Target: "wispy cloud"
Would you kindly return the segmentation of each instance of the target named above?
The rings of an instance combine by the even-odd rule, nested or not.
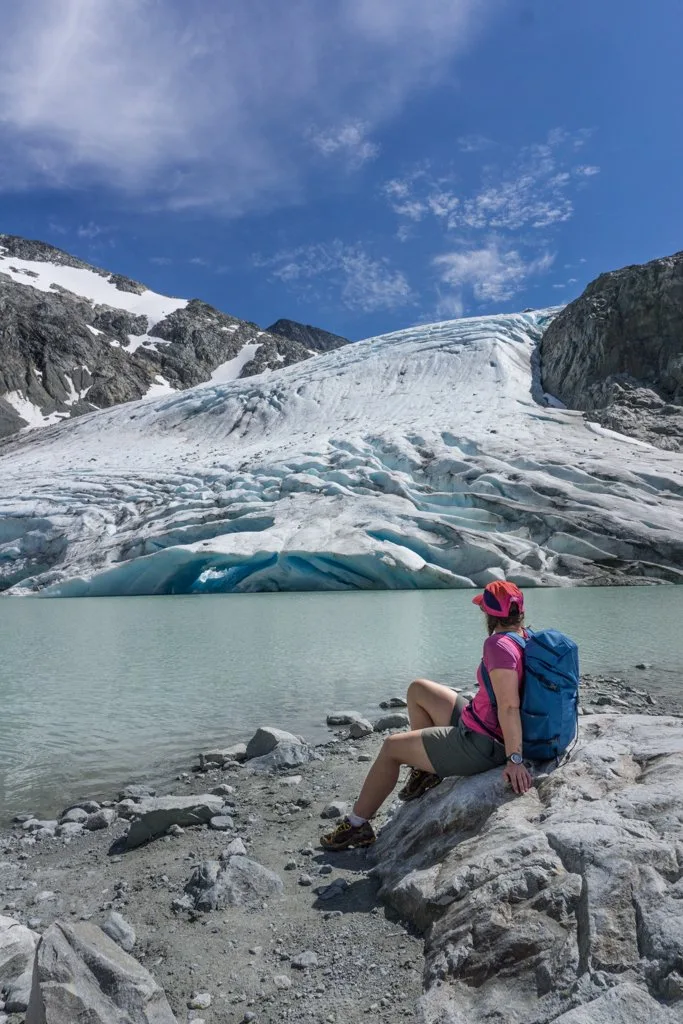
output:
[[[77,234],[79,238],[84,238],[92,240],[102,234],[107,233],[108,229],[97,224],[91,220],[88,224],[79,226],[77,230]]]
[[[150,258],[150,262],[156,265],[161,266],[166,266],[171,265],[172,261],[171,258],[163,256],[155,256]]]
[[[207,205],[234,213],[297,196],[304,185],[311,157],[310,140],[300,126],[319,125],[317,150],[362,163],[375,155],[370,133],[397,113],[413,89],[438,78],[470,43],[487,17],[476,0],[343,0],[322,6],[318,0],[295,0],[287,5],[265,0],[236,4],[203,4],[193,0],[26,0],[3,9],[3,30],[0,42],[0,143],[3,153],[0,187],[7,189],[43,184],[59,188],[94,182],[145,194],[149,200],[179,208]]]
[[[452,171],[439,172],[439,168],[422,163],[413,170],[384,184],[382,192],[399,220],[398,238],[403,241],[421,231],[436,231],[448,249],[432,259],[437,275],[435,286],[435,316],[460,315],[472,304],[507,302],[526,287],[532,278],[548,272],[554,261],[551,242],[553,230],[573,217],[575,196],[600,169],[592,165],[576,165],[576,150],[585,147],[592,133],[588,128],[573,133],[563,128],[552,129],[542,143],[525,146],[502,164],[503,148],[495,147],[500,161],[483,165],[479,185],[463,191]],[[470,138],[460,141],[462,150],[473,153],[494,144]]]
[[[492,240],[487,246],[477,249],[464,249],[443,254],[436,257],[433,262],[442,283],[452,289],[449,299],[462,307],[463,288],[470,287],[476,300],[480,302],[500,302],[510,300],[530,277],[547,271],[552,265],[554,258],[553,254],[546,252],[532,259],[526,259],[516,250],[507,248]]]
[[[309,300],[316,298],[320,300],[339,297],[343,305],[350,309],[368,313],[407,305],[414,301],[413,292],[403,272],[392,267],[387,259],[372,256],[360,245],[347,245],[338,239],[328,243],[300,247],[293,250],[285,250],[268,257],[254,256],[255,265],[269,270],[272,277],[286,283],[292,291]]]
[[[359,121],[351,123],[347,123],[326,131],[311,131],[309,135],[310,141],[314,148],[326,158],[333,158],[337,161],[341,161],[349,170],[356,170],[367,162],[373,160],[379,155],[380,146],[367,137],[368,127],[364,122]]]
[[[483,135],[471,134],[473,135],[462,136],[457,139],[458,148],[461,152],[468,153],[479,153],[491,148],[496,144],[493,141]]]

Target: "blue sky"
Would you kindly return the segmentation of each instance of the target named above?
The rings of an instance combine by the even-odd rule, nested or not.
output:
[[[3,13],[0,66],[0,230],[43,239],[166,293],[199,297],[235,315],[266,325],[281,316],[314,323],[355,339],[420,322],[568,302],[599,272],[683,249],[683,209],[680,186],[683,146],[680,60],[683,14],[680,0],[571,0],[288,0],[24,0]]]

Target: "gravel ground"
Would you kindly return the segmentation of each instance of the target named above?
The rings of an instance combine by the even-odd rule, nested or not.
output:
[[[332,800],[347,800],[357,793],[371,759],[381,744],[380,734],[358,740],[334,739],[319,751],[323,759],[274,775],[255,775],[246,766],[189,773],[174,780],[162,793],[207,793],[223,782],[234,787],[234,832],[222,833],[205,827],[187,828],[176,836],[166,836],[122,856],[109,850],[129,827],[122,819],[107,829],[74,837],[70,842],[55,838],[33,843],[18,826],[0,833],[0,911],[41,931],[57,918],[89,919],[102,924],[110,910],[117,910],[135,929],[137,940],[133,952],[164,988],[179,1021],[202,1020],[207,1024],[270,1023],[289,1021],[351,1024],[362,1021],[394,1022],[413,1019],[423,971],[422,941],[376,901],[376,883],[367,873],[372,864],[372,851],[325,854],[317,846],[319,835],[335,825],[320,814]],[[207,858],[217,859],[233,837],[242,837],[249,856],[281,876],[285,894],[257,907],[232,907],[207,913],[172,909],[173,901],[181,897],[194,866]],[[627,682],[610,676],[586,677],[582,692],[583,712],[618,710],[652,714],[682,714],[683,702],[649,694],[647,668]],[[316,889],[341,878],[348,886],[334,899],[322,900]],[[211,995],[210,1008],[193,1010],[188,1005],[197,992]],[[311,967],[296,967],[296,958],[310,952]]]

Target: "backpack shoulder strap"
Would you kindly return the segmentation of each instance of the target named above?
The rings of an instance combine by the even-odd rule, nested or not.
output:
[[[497,703],[491,679],[490,674],[482,659],[480,667],[483,680],[491,706],[495,709],[497,708]],[[506,632],[497,635],[503,635],[511,637],[518,646],[524,652],[526,645],[526,639],[516,632]]]

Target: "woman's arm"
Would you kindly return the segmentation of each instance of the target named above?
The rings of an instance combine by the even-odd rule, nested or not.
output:
[[[490,673],[491,682],[496,699],[498,720],[504,737],[505,751],[508,757],[513,753],[523,754],[523,738],[520,714],[519,683],[518,673],[511,669],[493,669]],[[533,779],[524,765],[515,765],[508,761],[504,769],[503,773],[516,793],[525,793],[532,787]]]

